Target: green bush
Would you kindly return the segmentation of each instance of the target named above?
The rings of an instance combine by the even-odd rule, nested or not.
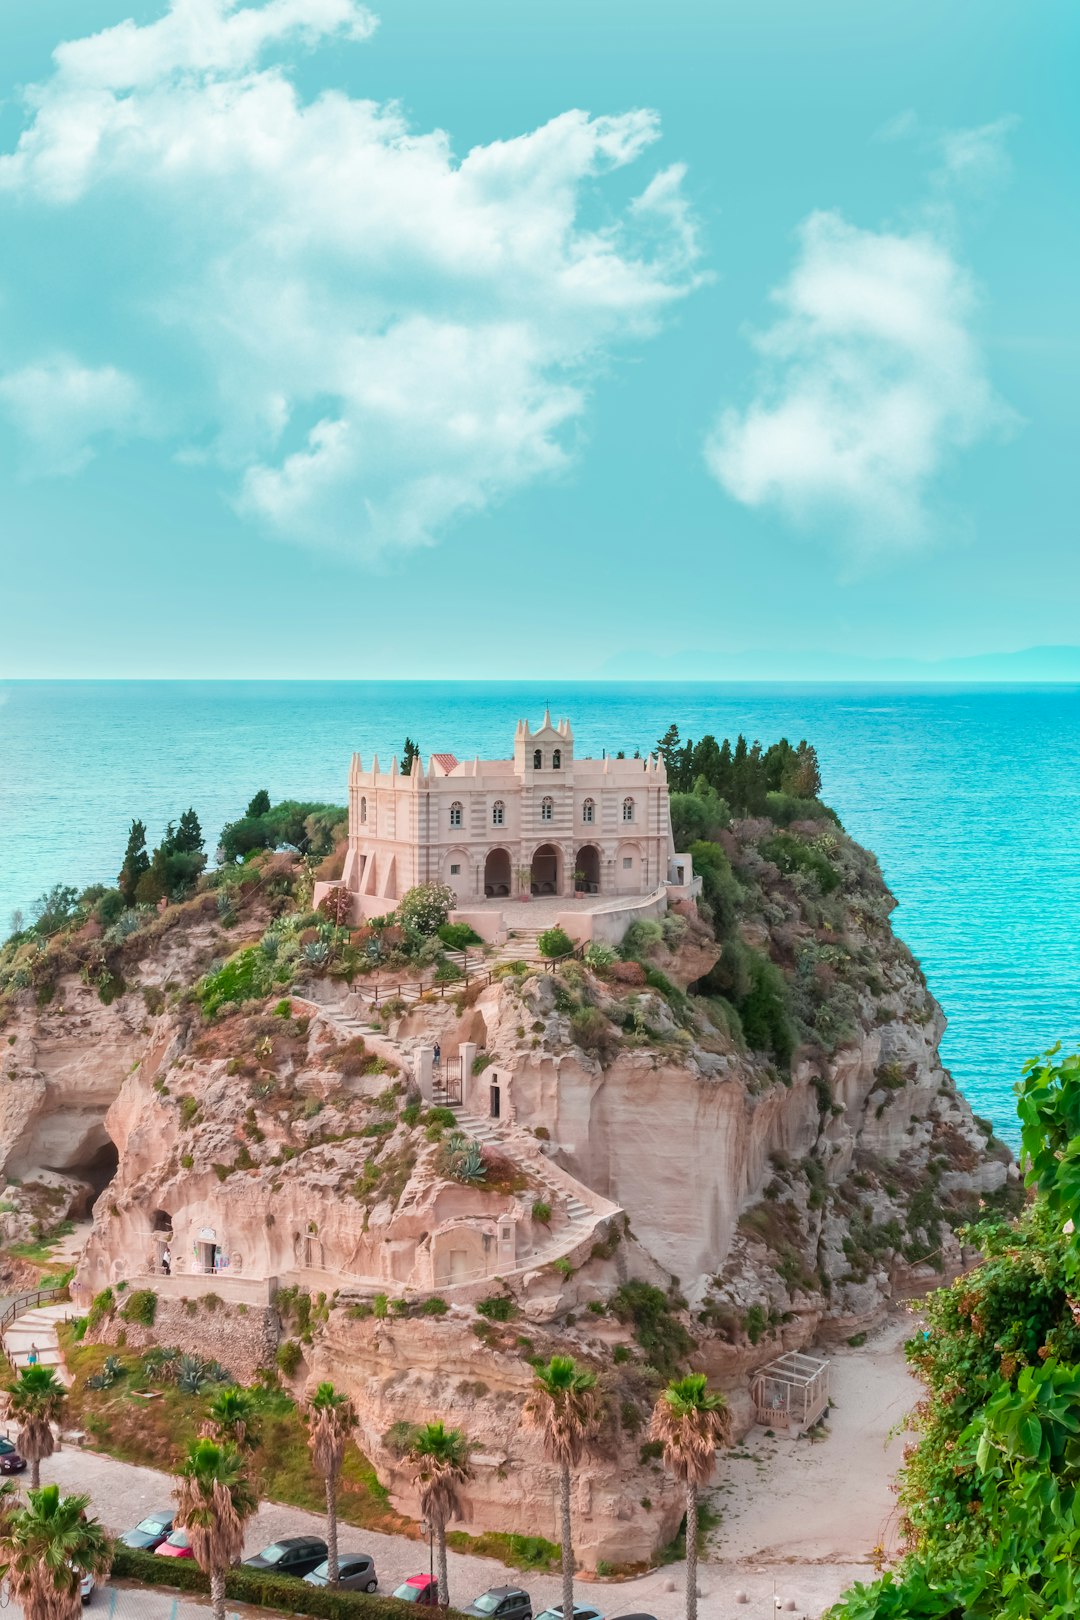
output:
[[[532,1218],[539,1223],[546,1225],[550,1223],[552,1212],[551,1206],[547,1201],[537,1200],[532,1204]]]
[[[127,1298],[119,1314],[124,1321],[149,1327],[153,1326],[158,1300],[157,1294],[152,1289],[139,1289],[132,1292]]]
[[[456,902],[456,896],[448,886],[436,883],[416,885],[404,895],[397,908],[398,921],[408,936],[421,939],[437,935],[439,931],[448,921],[449,912]]]
[[[596,972],[613,965],[618,955],[612,947],[602,942],[591,942],[585,947],[583,958],[587,966]]]
[[[108,1286],[94,1296],[86,1320],[86,1331],[92,1336],[101,1321],[114,1311],[116,1302],[113,1289]]]
[[[269,993],[272,983],[273,964],[256,944],[242,949],[226,961],[218,971],[207,975],[196,985],[196,994],[205,1015],[210,1017],[225,1005],[260,998]]]
[[[538,950],[544,958],[555,959],[571,955],[575,948],[573,939],[560,927],[556,926],[541,932],[537,941]]]
[[[823,896],[832,892],[840,885],[840,874],[820,850],[787,832],[778,832],[772,837],[762,842],[759,848],[761,855],[778,867],[781,872],[789,874],[799,871],[814,878]]]
[[[457,923],[446,922],[437,929],[438,938],[448,949],[463,950],[472,945],[483,943],[469,924],[461,922]]]
[[[432,1316],[441,1316],[446,1314],[449,1309],[446,1301],[438,1296],[432,1296],[423,1302],[421,1308],[421,1314]]]
[[[489,1320],[507,1323],[518,1315],[518,1307],[510,1296],[503,1294],[490,1296],[477,1302],[476,1307],[477,1313]]]
[[[640,919],[631,925],[624,936],[621,947],[624,958],[631,958],[648,954],[663,943],[663,931],[659,922],[651,919]]]
[[[293,1377],[298,1369],[302,1360],[302,1351],[299,1342],[294,1339],[286,1339],[278,1346],[275,1359],[277,1367],[287,1377]]]
[[[620,1287],[611,1297],[610,1306],[613,1315],[622,1323],[630,1323],[635,1338],[650,1364],[665,1378],[675,1376],[694,1348],[694,1341],[677,1317],[673,1300],[660,1289],[639,1280],[631,1280]]]
[[[414,1620],[413,1606],[392,1598],[310,1586],[303,1581],[237,1566],[226,1572],[225,1593],[232,1602],[252,1604],[282,1613],[311,1615],[326,1620]],[[209,1592],[209,1578],[192,1559],[164,1559],[153,1554],[117,1545],[113,1553],[112,1576],[204,1595]],[[448,1610],[445,1614],[456,1617],[458,1611]]]

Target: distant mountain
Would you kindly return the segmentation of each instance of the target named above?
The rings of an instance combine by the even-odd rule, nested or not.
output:
[[[795,652],[757,650],[732,653],[688,650],[667,655],[637,649],[616,654],[603,665],[604,676],[625,679],[770,681],[850,681],[1034,683],[1080,683],[1080,646],[1045,646],[1010,652],[980,654],[934,660],[897,657],[877,658],[829,651]]]

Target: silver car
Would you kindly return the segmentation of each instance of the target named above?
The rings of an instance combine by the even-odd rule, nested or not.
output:
[[[373,1560],[370,1556],[357,1553],[342,1553],[338,1555],[339,1585],[341,1589],[374,1593],[378,1586],[378,1579]],[[327,1560],[323,1561],[304,1577],[305,1582],[314,1586],[325,1586],[329,1584]]]

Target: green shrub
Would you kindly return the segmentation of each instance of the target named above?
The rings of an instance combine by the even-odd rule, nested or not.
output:
[[[278,1368],[287,1378],[295,1375],[302,1361],[302,1350],[298,1341],[294,1339],[286,1339],[278,1346],[275,1359]]]
[[[573,939],[560,927],[556,926],[541,932],[537,941],[538,950],[545,958],[554,959],[571,955],[575,948]]]
[[[612,965],[617,958],[617,954],[611,946],[601,942],[591,942],[584,949],[583,958],[587,966],[595,971],[600,971]]]
[[[613,1315],[622,1323],[630,1323],[635,1338],[650,1364],[665,1378],[675,1375],[694,1348],[694,1341],[677,1317],[673,1300],[659,1288],[638,1280],[631,1280],[621,1286],[611,1297],[610,1306]]]
[[[226,961],[218,971],[207,975],[196,985],[196,994],[205,1015],[210,1018],[224,1005],[262,998],[271,990],[273,965],[256,944],[241,950]]]
[[[624,958],[630,958],[645,955],[663,943],[663,933],[660,923],[650,919],[640,919],[631,925],[624,936],[621,947]]]
[[[446,922],[437,929],[438,938],[447,948],[457,950],[465,950],[468,946],[483,943],[469,924],[462,922],[454,923]]]
[[[101,1321],[114,1311],[116,1302],[113,1289],[107,1286],[93,1298],[86,1321],[86,1331],[92,1336]]]
[[[546,1225],[550,1223],[552,1213],[551,1204],[542,1200],[536,1200],[532,1206],[532,1218],[539,1223]]]
[[[778,832],[772,837],[762,842],[759,848],[761,855],[787,874],[799,871],[814,878],[823,896],[833,892],[840,884],[840,874],[823,853],[790,833]]]
[[[441,1316],[446,1314],[449,1308],[445,1300],[437,1296],[432,1296],[423,1302],[421,1309],[421,1314],[432,1316]]]
[[[436,883],[416,885],[404,895],[397,908],[398,921],[408,936],[419,939],[435,936],[448,921],[448,915],[456,900],[454,893],[448,886]]]
[[[153,1326],[158,1300],[157,1294],[152,1289],[139,1289],[134,1291],[127,1297],[119,1314],[124,1321],[149,1327]]]
[[[509,1295],[501,1294],[489,1296],[477,1302],[476,1307],[478,1314],[490,1320],[507,1323],[518,1315],[518,1308],[514,1300]]]

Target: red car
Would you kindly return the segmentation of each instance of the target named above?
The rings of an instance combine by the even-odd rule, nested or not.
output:
[[[186,1530],[177,1528],[155,1549],[156,1555],[175,1558],[193,1558],[193,1551]]]
[[[393,1596],[398,1600],[425,1606],[438,1606],[439,1600],[437,1579],[428,1574],[418,1574],[410,1577],[394,1591]]]

